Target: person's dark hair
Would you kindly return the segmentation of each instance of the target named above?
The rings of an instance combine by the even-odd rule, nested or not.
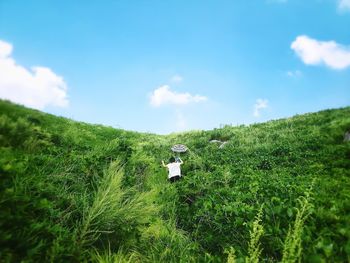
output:
[[[169,162],[170,163],[171,163],[175,162],[175,158],[174,157],[170,157]]]

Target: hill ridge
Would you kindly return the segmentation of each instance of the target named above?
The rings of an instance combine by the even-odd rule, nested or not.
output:
[[[13,262],[24,260],[31,262],[121,261],[144,262],[224,262],[235,257],[239,262],[257,257],[264,261],[304,262],[345,261],[350,257],[350,211],[348,190],[350,186],[350,143],[344,141],[344,133],[350,129],[350,107],[327,110],[246,126],[226,126],[208,131],[190,131],[177,134],[161,135],[129,131],[75,121],[19,106],[6,101],[0,101],[1,191],[0,214],[0,261]],[[180,155],[184,162],[182,169],[185,178],[174,184],[167,182],[167,172],[161,165],[161,161],[173,156],[169,148],[175,143],[183,143],[189,148],[188,152]],[[215,139],[229,142],[222,149],[209,141]],[[301,221],[297,224],[302,228],[293,228],[298,217]],[[299,214],[304,204],[306,214]]]

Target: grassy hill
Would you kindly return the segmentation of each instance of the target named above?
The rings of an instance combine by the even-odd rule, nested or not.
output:
[[[0,197],[0,262],[79,262],[83,261],[110,262],[260,262],[350,262],[350,143],[343,140],[344,133],[350,129],[350,107],[302,115],[255,125],[234,127],[228,126],[210,131],[196,131],[164,136],[126,131],[114,128],[77,122],[36,111],[4,101],[0,101]],[[161,165],[161,160],[171,157],[170,147],[178,142],[188,146],[189,151],[181,155],[184,162],[182,180],[171,185],[167,180],[167,172]],[[227,142],[223,147],[211,140]]]

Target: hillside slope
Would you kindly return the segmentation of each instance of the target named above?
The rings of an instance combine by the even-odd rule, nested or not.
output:
[[[343,140],[344,133],[350,129],[350,107],[302,115],[255,125],[234,127],[228,126],[210,131],[197,131],[163,136],[125,131],[108,127],[77,122],[36,111],[4,101],[0,101],[0,144],[1,148],[0,165],[1,173],[0,182],[0,262],[15,262],[23,260],[29,262],[75,262],[80,261],[123,262],[225,262],[234,258],[239,262],[257,257],[268,262],[296,262],[299,258],[304,262],[345,262],[350,260],[350,143]],[[189,151],[181,155],[184,162],[182,180],[173,184],[168,183],[166,170],[160,165],[162,159],[166,160],[171,156],[170,147],[178,142],[189,146]],[[220,149],[220,144],[211,140],[226,142]]]

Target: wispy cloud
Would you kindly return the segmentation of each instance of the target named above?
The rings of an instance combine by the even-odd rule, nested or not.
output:
[[[295,52],[302,60],[305,64],[310,65],[319,65],[323,64],[333,69],[344,69],[350,66],[350,48],[337,43],[334,41],[320,41],[303,35],[297,37],[295,41],[291,45],[291,47]]]
[[[338,9],[341,11],[350,12],[350,0],[338,0]]]
[[[15,60],[11,57],[12,53],[13,47],[10,43],[0,40],[0,97],[6,99],[37,109],[42,109],[50,105],[60,107],[64,107],[68,106],[67,90],[67,86],[62,77],[55,74],[50,68],[37,66],[29,69],[17,64]]]
[[[203,102],[207,100],[207,97],[199,95],[192,95],[188,92],[184,93],[179,93],[175,91],[172,91],[168,85],[163,85],[153,91],[150,97],[150,105],[154,107],[159,107],[163,105],[185,105],[190,103],[194,103]]]
[[[183,81],[183,77],[181,75],[175,74],[177,75],[172,76],[170,80],[171,82],[176,83],[181,83]]]
[[[262,109],[264,109],[268,108],[268,101],[267,99],[263,99],[259,98],[260,99],[257,99],[255,104],[254,105],[254,114],[253,112],[254,117],[260,117],[261,113],[260,113]]]
[[[289,70],[291,71],[287,71],[286,74],[288,77],[293,78],[298,78],[302,76],[302,72],[298,70]]]

